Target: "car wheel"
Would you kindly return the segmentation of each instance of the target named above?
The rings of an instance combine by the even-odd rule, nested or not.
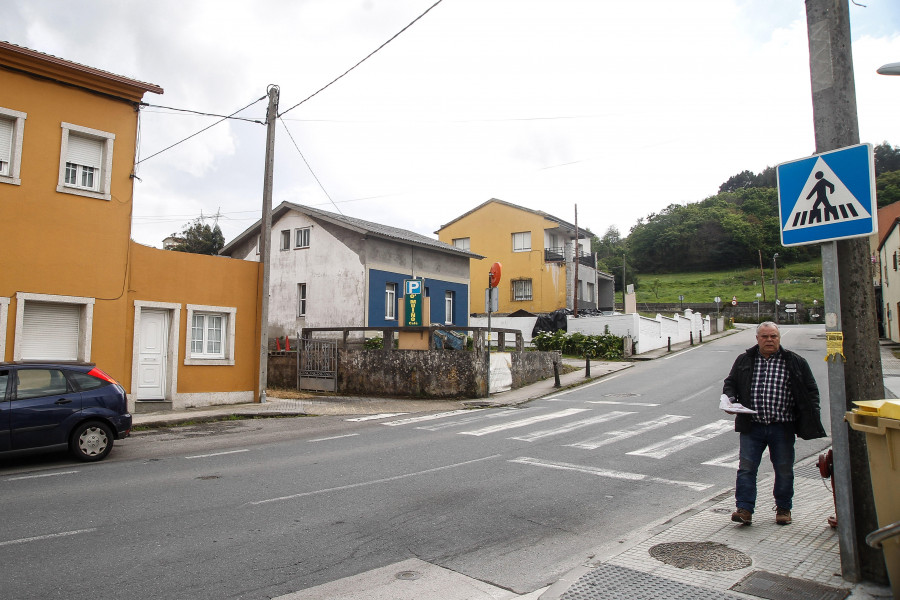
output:
[[[106,457],[112,449],[114,439],[111,428],[104,423],[97,421],[90,421],[80,425],[73,431],[70,443],[70,451],[78,459],[84,461],[99,461]]]

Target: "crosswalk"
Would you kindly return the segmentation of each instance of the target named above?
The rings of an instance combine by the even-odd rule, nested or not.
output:
[[[506,439],[524,442],[546,440],[584,430],[591,430],[592,434],[584,439],[560,445],[583,450],[594,450],[633,438],[640,438],[654,431],[679,426],[692,418],[684,415],[664,414],[625,426],[616,426],[615,422],[638,414],[634,411],[587,408],[566,408],[561,410],[541,411],[522,417],[522,409],[463,409],[445,412],[417,415],[396,419],[397,413],[367,416],[366,420],[382,420],[382,425],[392,427],[406,426],[429,431],[456,430],[455,434],[478,437],[504,434]],[[720,419],[676,434],[633,451],[628,451],[628,455],[660,459],[698,444],[708,441],[733,430],[733,421],[726,419]],[[734,453],[713,459],[702,464],[732,468],[737,462],[736,448]],[[525,433],[520,430],[541,426]],[[613,424],[608,428],[601,428],[605,424]],[[546,427],[550,422],[557,423],[551,427]],[[656,406],[648,403],[643,406]]]

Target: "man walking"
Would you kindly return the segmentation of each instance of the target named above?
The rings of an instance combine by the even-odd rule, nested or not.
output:
[[[773,322],[763,322],[756,329],[757,345],[749,349],[737,358],[728,376],[724,381],[723,394],[747,408],[755,410],[756,414],[736,414],[735,430],[740,433],[739,467],[736,479],[736,509],[731,520],[746,525],[751,525],[757,495],[757,474],[764,450],[768,447],[775,474],[774,491],[776,524],[790,525],[793,493],[794,436],[806,439],[825,437],[826,433],[821,423],[819,391],[807,361],[799,355],[781,347],[779,327]]]

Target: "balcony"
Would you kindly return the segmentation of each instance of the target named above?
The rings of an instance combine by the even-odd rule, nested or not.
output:
[[[545,262],[561,263],[566,262],[565,251],[564,247],[553,247],[544,249]],[[581,265],[592,268],[596,268],[593,254],[579,251],[578,261]]]

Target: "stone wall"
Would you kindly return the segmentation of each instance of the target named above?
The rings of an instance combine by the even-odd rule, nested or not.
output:
[[[485,354],[468,351],[436,350],[429,351],[403,350],[384,351],[355,349],[339,349],[338,394],[350,395],[422,398],[476,398],[486,396],[486,367]],[[517,388],[554,376],[553,363],[561,361],[559,352],[510,352],[513,387]],[[296,388],[296,352],[270,354],[268,361],[268,387]]]

